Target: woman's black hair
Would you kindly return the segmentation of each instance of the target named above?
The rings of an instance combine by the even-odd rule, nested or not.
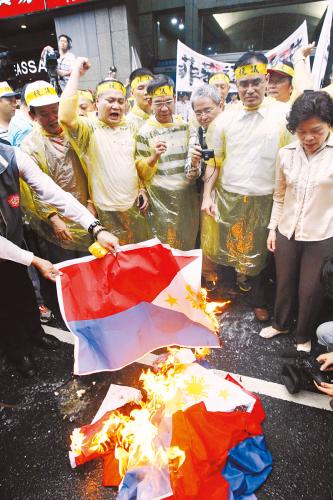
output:
[[[153,80],[150,81],[147,87],[147,94],[152,95],[155,90],[160,87],[165,86],[169,86],[174,88],[174,82],[171,78],[166,75],[161,74],[159,75],[154,76]]]
[[[238,68],[239,67],[254,63],[255,62],[263,64],[268,64],[268,60],[264,54],[260,52],[251,51],[243,54],[238,60],[235,64],[234,69]]]
[[[322,285],[324,289],[325,293],[326,296],[333,299],[333,256],[330,256],[325,259],[321,268],[320,279]]]
[[[287,129],[293,134],[294,134],[300,123],[309,119],[315,117],[326,123],[331,127],[333,124],[333,103],[332,99],[328,93],[324,91],[306,91],[296,99],[287,118]]]

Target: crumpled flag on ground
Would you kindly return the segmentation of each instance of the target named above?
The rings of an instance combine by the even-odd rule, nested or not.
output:
[[[78,465],[97,456],[94,449],[89,453],[90,443],[96,443],[93,435],[107,431],[106,446],[102,446],[100,456],[104,461],[103,486],[119,486],[118,500],[156,500],[162,498],[173,498],[177,500],[197,500],[202,498],[209,500],[249,500],[255,498],[252,494],[267,478],[272,468],[272,459],[266,445],[261,424],[266,416],[258,397],[245,390],[229,375],[223,378],[196,363],[190,363],[182,366],[176,376],[182,376],[183,383],[175,393],[173,398],[164,408],[160,421],[156,424],[157,430],[154,442],[157,451],[159,446],[166,448],[177,447],[185,453],[185,461],[177,468],[171,462],[157,468],[155,463],[138,464],[128,468],[121,481],[115,450],[117,433],[114,427],[107,430],[105,424],[107,417],[116,412],[110,412],[95,423],[75,430],[76,434],[81,433],[81,450],[76,448],[76,455],[72,453],[72,462]]]
[[[202,255],[201,250],[181,251],[162,244],[156,238],[142,243],[120,247],[116,254],[108,254],[103,258],[86,257],[56,265],[62,272],[62,276],[57,277],[58,298],[64,319],[75,338],[74,361],[74,373],[81,375],[106,370],[117,370],[137,360],[152,350],[169,345],[176,345],[192,347],[220,347],[211,316],[204,309],[201,293],[201,273]]]

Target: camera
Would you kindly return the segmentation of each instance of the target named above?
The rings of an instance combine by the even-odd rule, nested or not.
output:
[[[55,50],[51,51],[47,51],[46,55],[45,56],[45,65],[50,78],[55,78],[57,74],[57,69],[59,54],[59,52]]]
[[[210,159],[214,158],[214,150],[208,149],[202,149],[201,154],[202,154],[202,158],[204,161],[208,161]]]
[[[288,391],[289,393],[293,394],[297,393],[302,389],[306,389],[310,385],[314,387],[313,380],[319,385],[323,382],[333,383],[333,376],[328,372],[324,372],[320,370],[320,363],[312,356],[307,354],[305,355],[299,355],[293,363],[285,363],[282,368],[281,375],[281,381]]]

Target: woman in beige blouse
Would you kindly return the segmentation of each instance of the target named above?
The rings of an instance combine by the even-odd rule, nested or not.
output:
[[[315,332],[318,315],[323,297],[323,291],[320,282],[320,270],[325,257],[333,255],[333,134],[329,131],[333,124],[333,101],[326,92],[307,91],[296,100],[289,114],[287,128],[298,137],[297,141],[281,149],[277,161],[274,200],[269,228],[269,234],[267,242],[268,249],[275,254],[277,282],[277,292],[274,310],[274,320],[272,326],[261,329],[260,336],[269,339],[276,335],[289,333],[292,326],[295,310],[297,306],[297,318],[295,334],[297,351],[311,352],[311,339]]]

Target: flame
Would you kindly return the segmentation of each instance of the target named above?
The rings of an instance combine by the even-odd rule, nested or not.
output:
[[[75,456],[79,456],[81,453],[85,439],[85,434],[81,432],[80,428],[75,428],[71,436],[71,449],[74,455]]]

